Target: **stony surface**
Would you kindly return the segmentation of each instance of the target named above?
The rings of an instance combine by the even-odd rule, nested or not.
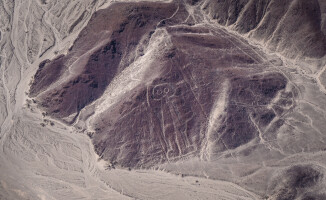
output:
[[[325,18],[324,11],[324,2],[316,0],[309,1],[301,0],[269,0],[265,1],[257,0],[239,0],[231,1],[223,0],[219,1],[211,0],[205,0],[203,4],[203,9],[214,19],[220,24],[230,26],[235,30],[243,34],[249,34],[250,38],[260,41],[262,45],[273,51],[280,52],[284,55],[294,58],[299,57],[315,57],[320,58],[324,56],[326,52],[326,40],[323,31]]]
[[[17,1],[3,0],[0,4],[0,126],[0,199],[301,199],[325,199],[325,166],[326,116],[325,3],[321,0],[306,1],[302,0],[237,0],[231,1],[193,0],[162,2],[109,1],[101,0],[96,1],[36,0]]]

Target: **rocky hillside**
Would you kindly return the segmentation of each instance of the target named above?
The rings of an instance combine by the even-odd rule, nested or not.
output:
[[[0,176],[0,198],[20,199],[105,199],[109,196],[113,199],[275,199],[325,199],[326,177],[326,146],[326,39],[326,3],[322,0],[211,0],[138,1],[39,0],[13,1],[5,0],[0,2],[0,62],[1,66],[0,95]]]
[[[206,13],[214,19],[220,24],[225,26],[229,26],[241,34],[248,34],[250,38],[253,38],[271,50],[293,58],[311,57],[316,58],[320,58],[324,56],[326,52],[325,25],[325,2],[321,0],[313,0],[309,1],[303,0],[234,0],[230,1],[226,0],[208,0],[200,2]]]

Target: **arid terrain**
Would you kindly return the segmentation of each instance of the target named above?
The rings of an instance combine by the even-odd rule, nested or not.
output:
[[[92,0],[1,0],[0,8],[0,200],[38,199],[42,200],[101,199],[215,199],[326,200],[326,4],[324,0],[177,0],[170,1]]]

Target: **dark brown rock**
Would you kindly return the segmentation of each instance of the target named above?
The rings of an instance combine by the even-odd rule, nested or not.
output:
[[[52,116],[72,123],[83,108],[101,97],[114,78],[137,59],[146,55],[146,48],[152,48],[149,41],[161,36],[160,31],[168,35],[164,40],[161,54],[151,57],[151,64],[143,81],[132,90],[127,92],[97,116],[92,123],[95,132],[92,137],[96,152],[104,159],[125,167],[150,167],[160,163],[178,160],[193,156],[201,156],[208,140],[211,144],[207,153],[209,157],[231,149],[235,149],[257,138],[259,132],[266,129],[275,131],[283,125],[281,120],[273,120],[286,111],[288,106],[294,104],[290,100],[274,103],[281,108],[275,114],[269,105],[278,93],[286,94],[284,90],[288,83],[286,78],[280,73],[265,70],[273,67],[266,59],[264,55],[252,47],[245,41],[219,28],[206,25],[191,26],[185,23],[189,13],[184,5],[175,3],[142,3],[116,3],[106,9],[95,13],[89,23],[82,31],[67,55],[55,60],[42,63],[30,91],[36,98],[42,108]],[[240,14],[246,1],[239,1],[229,8],[234,13]],[[212,118],[218,100],[225,99],[219,115]],[[234,16],[223,16],[222,20],[227,24],[235,20]],[[255,16],[255,23],[248,25],[249,29],[255,26],[264,13]],[[217,1],[215,9],[219,9],[220,4],[228,7],[227,1]],[[76,69],[68,69],[71,62],[78,62]],[[67,79],[54,87],[50,87],[63,77]],[[266,137],[275,138],[275,132],[267,132]],[[50,73],[51,78],[41,80]],[[76,57],[86,61],[75,60]],[[72,70],[75,74],[68,74]],[[70,116],[70,119],[62,119]],[[48,91],[42,92],[49,87]]]
[[[322,58],[326,53],[325,25],[325,2],[316,0],[309,1],[303,0],[234,0],[230,1],[226,0],[211,0],[204,3],[203,9],[214,19],[221,25],[234,25],[236,30],[240,33],[246,33],[250,32],[251,36],[256,39],[268,43],[267,47],[274,51],[282,53],[289,57],[307,57]]]
[[[293,199],[320,199],[326,195],[310,193],[304,193],[320,183],[324,177],[323,173],[313,166],[309,165],[297,165],[291,167],[286,170],[278,177],[276,179],[270,188],[272,195],[276,199],[280,200]]]
[[[103,94],[104,90],[114,77],[114,76],[136,58],[129,57],[143,36],[154,30],[159,21],[171,15],[176,9],[176,4],[152,4],[149,8],[146,4],[138,3],[136,4],[132,3],[126,4],[122,3],[118,3],[111,6],[108,10],[96,12],[90,21],[88,26],[82,30],[74,45],[66,57],[61,56],[50,63],[45,65],[41,64],[39,69],[34,78],[35,80],[31,88],[31,96],[35,97],[56,81],[57,81],[64,71],[67,73],[67,65],[71,62],[71,58],[83,55],[85,53],[95,45],[99,43],[100,34],[105,31],[111,32],[110,41],[102,47],[90,55],[87,62],[80,73],[49,91],[39,96],[43,108],[54,116],[59,118],[66,117],[78,112],[87,105],[97,99]],[[120,65],[120,61],[125,59],[130,61]]]

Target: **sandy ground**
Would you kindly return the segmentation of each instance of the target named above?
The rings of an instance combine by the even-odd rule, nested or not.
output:
[[[82,1],[72,2],[63,0],[55,3],[42,4],[42,1],[32,0],[28,1],[16,1],[15,5],[7,1],[0,2],[3,25],[1,31],[1,44],[5,47],[1,49],[0,118],[1,129],[0,171],[0,199],[137,199],[214,199],[218,197],[225,199],[255,199],[257,196],[232,183],[192,177],[183,177],[158,170],[147,171],[143,170],[106,170],[105,161],[99,161],[88,136],[80,133],[74,129],[52,119],[45,119],[41,112],[32,102],[28,103],[26,94],[32,77],[41,61],[45,59],[53,59],[58,53],[64,53],[72,43],[81,29],[95,10],[90,1]],[[85,10],[89,13],[76,27],[71,35],[67,33],[67,27],[73,23],[73,18],[78,18],[77,14]],[[42,53],[42,44],[49,40],[48,50]],[[96,2],[99,7],[106,7],[110,2]],[[40,24],[32,22],[41,20]],[[42,30],[40,26],[47,27]],[[52,120],[53,126],[48,122]],[[47,124],[43,128],[42,123]]]
[[[245,158],[237,157],[241,148],[228,153],[235,156],[228,159],[219,159],[208,164],[195,159],[164,165],[155,170],[141,170],[107,169],[107,163],[98,159],[88,136],[72,127],[67,126],[57,121],[43,116],[26,94],[32,77],[36,71],[39,63],[45,59],[53,59],[57,54],[65,53],[95,10],[109,5],[111,1],[96,1],[93,5],[91,0],[76,1],[62,0],[57,1],[41,0],[25,0],[15,1],[5,0],[0,2],[0,26],[1,30],[0,45],[0,123],[1,127],[0,138],[0,199],[39,199],[43,200],[62,199],[246,199],[262,199],[258,194],[265,193],[267,179],[262,178],[283,168],[297,163],[313,163],[324,168],[326,160],[324,151],[326,135],[326,119],[325,60],[308,60],[304,63],[300,61],[286,59],[280,55],[270,55],[270,60],[281,62],[281,66],[275,64],[275,70],[283,73],[300,91],[296,109],[287,118],[286,125],[274,141],[268,141],[257,148],[251,156]],[[87,14],[69,34],[69,28],[85,10]],[[263,45],[248,41],[260,52],[269,53]],[[217,107],[222,105],[225,100],[220,98]],[[211,120],[216,121],[215,114],[212,113]],[[230,28],[224,30],[236,35]],[[208,21],[204,22],[210,25],[217,26]],[[109,99],[105,95],[101,99]],[[194,176],[182,176],[188,174]]]

